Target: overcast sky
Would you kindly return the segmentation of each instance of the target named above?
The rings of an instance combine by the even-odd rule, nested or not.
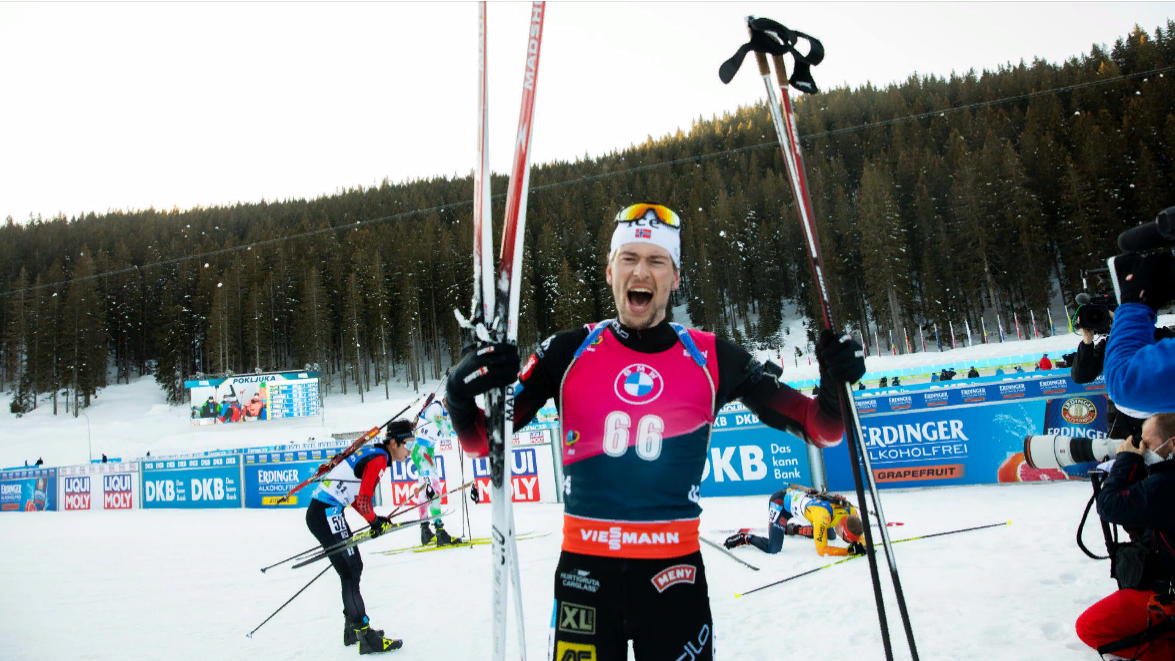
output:
[[[135,3],[0,3],[0,217],[50,216],[116,209],[164,209],[319,196],[343,188],[470,172],[476,160],[476,81],[477,7],[475,3]],[[597,155],[690,127],[690,122],[759,101],[764,92],[751,59],[729,87],[719,82],[716,68],[746,40],[744,15],[767,16],[823,40],[828,55],[814,75],[821,88],[901,81],[912,73],[945,75],[1041,57],[1056,62],[1124,36],[1136,22],[1149,32],[1175,14],[1175,3],[891,3],[745,3],[554,3],[548,7],[538,85],[532,163]],[[496,172],[508,170],[518,116],[529,3],[495,2],[489,5],[489,39],[491,161]]]

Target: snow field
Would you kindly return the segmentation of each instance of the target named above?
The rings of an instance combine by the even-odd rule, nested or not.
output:
[[[262,574],[257,569],[315,544],[304,524],[304,510],[140,510],[0,516],[5,561],[0,567],[0,658],[10,661],[50,659],[352,659],[357,650],[341,646],[342,617],[338,579],[331,569],[249,640],[244,636],[326,565],[291,570],[283,566]],[[896,556],[922,659],[1089,660],[1096,656],[1077,639],[1072,624],[1083,609],[1114,589],[1107,563],[1090,561],[1074,546],[1074,530],[1091,491],[1087,482],[1062,482],[882,492],[887,518],[905,523],[888,529],[893,539],[1009,520],[1014,525],[895,545]],[[734,552],[762,569],[755,572],[703,546],[720,659],[805,659],[831,654],[860,661],[884,658],[866,561],[861,558],[736,600],[734,594],[825,564],[808,539],[788,538],[781,553],[771,557],[746,546]],[[405,640],[405,647],[387,658],[410,660],[489,657],[489,547],[382,556],[377,551],[415,544],[420,539],[414,528],[363,544],[363,591],[372,623]],[[516,505],[517,530],[552,531],[549,537],[519,542],[529,659],[544,659],[561,534],[560,505]],[[702,534],[720,543],[718,529],[764,526],[766,496],[703,499]],[[897,657],[907,658],[897,607],[890,595],[887,608]],[[474,505],[471,515],[475,536],[487,534],[491,509]],[[1098,551],[1099,535],[1094,521],[1086,542]],[[517,658],[514,624],[510,625],[509,657]],[[461,530],[456,513],[446,523],[452,532]],[[889,585],[887,565],[881,562],[882,584]]]

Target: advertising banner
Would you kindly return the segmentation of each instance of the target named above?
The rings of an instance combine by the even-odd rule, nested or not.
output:
[[[291,372],[287,373],[261,374],[204,380],[185,381],[185,388],[189,389],[191,410],[190,424],[196,426],[261,421],[295,417],[315,416],[320,414],[319,372]]]
[[[243,480],[246,508],[295,508],[308,506],[316,485],[309,485],[279,505],[278,501],[295,486],[313,476],[319,466],[347,446],[335,443],[324,447],[317,444],[315,448],[295,451],[251,453],[243,455]]]
[[[768,427],[740,403],[732,403],[723,407],[716,418],[700,490],[702,496],[768,495],[779,489],[784,482],[811,485],[811,479],[805,444],[800,438]]]
[[[1074,465],[1064,471],[1031,469],[1024,461],[1023,450],[1026,435],[1055,435],[1103,439],[1107,433],[1107,400],[1102,386],[1076,384],[1067,378],[1047,377],[1039,379],[961,387],[880,398],[858,396],[857,403],[870,460],[878,488],[1050,480],[1084,476],[1090,465]],[[846,443],[824,451],[828,483],[832,490],[852,490],[853,484]],[[887,411],[883,413],[864,413],[869,409]]]
[[[390,506],[399,507],[417,500],[416,487],[418,483],[419,475],[414,463],[410,459],[402,462],[392,462],[388,472],[388,479],[390,483],[390,490],[385,492],[391,498],[384,498],[390,501]],[[446,457],[438,453],[434,457],[437,473],[439,478],[441,493],[445,492],[449,489],[446,471]],[[448,496],[441,498],[441,505],[449,504]]]
[[[540,457],[546,457],[548,467],[550,463],[550,454],[545,448],[539,449],[532,447],[514,447],[511,452],[512,464],[511,468],[512,502],[543,502],[543,496],[540,475]],[[478,489],[481,504],[490,503],[490,474],[488,458],[481,458],[473,461],[473,472],[475,480],[474,488]],[[556,499],[553,494],[546,500],[553,503]],[[549,469],[545,474],[554,475]]]
[[[242,503],[240,491],[241,469],[240,455],[184,460],[168,460],[142,463],[141,494],[142,507],[146,509],[159,508],[239,508]]]
[[[135,495],[138,491],[139,467],[138,462],[109,462],[63,467],[58,469],[61,509],[67,511],[128,510],[139,507],[139,498]]]
[[[54,511],[58,510],[57,493],[57,468],[44,468],[34,469],[30,468],[0,472],[0,511],[5,512],[24,511],[28,512],[39,511]]]

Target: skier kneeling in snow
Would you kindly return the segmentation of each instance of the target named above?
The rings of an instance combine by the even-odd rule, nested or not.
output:
[[[408,441],[414,437],[412,424],[405,420],[395,420],[387,426],[385,438],[356,452],[325,475],[314,493],[306,515],[306,523],[311,532],[325,548],[348,539],[352,533],[344,515],[345,508],[350,505],[370,524],[372,537],[377,537],[388,523],[388,518],[375,514],[372,505],[372,495],[381,475],[391,461],[405,461],[409,455]],[[341,581],[345,620],[344,645],[359,643],[359,654],[377,653],[401,648],[402,640],[384,638],[383,631],[370,628],[359,586],[363,564],[357,547],[353,547],[329,557]]]
[[[744,530],[728,537],[724,544],[727,549],[750,544],[769,554],[775,554],[781,550],[785,535],[800,535],[814,539],[817,553],[822,556],[842,556],[863,554],[866,550],[860,541],[863,531],[862,523],[856,509],[841,498],[811,492],[803,488],[791,486],[772,494],[769,505],[769,538],[753,535]],[[848,544],[847,548],[828,546],[828,540],[836,538],[837,533]],[[808,525],[791,521],[794,516],[806,521]]]

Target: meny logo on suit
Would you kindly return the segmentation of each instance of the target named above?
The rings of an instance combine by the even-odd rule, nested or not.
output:
[[[91,485],[89,476],[65,477],[63,482],[65,498],[64,505],[64,509],[69,510],[90,510]]]
[[[133,505],[132,494],[132,475],[124,473],[125,474],[103,475],[103,509],[132,509]]]
[[[392,462],[389,475],[392,485],[392,504],[397,507],[415,501],[418,493],[423,493],[423,487],[420,492],[415,491],[420,475],[412,461],[408,460],[400,462]],[[447,491],[447,484],[444,457],[440,455],[434,455],[436,474],[442,492]],[[447,504],[449,498],[443,497],[440,503]]]
[[[511,474],[512,502],[539,502],[541,498],[538,471],[536,450],[532,448],[515,448],[509,453],[512,457]],[[474,487],[478,490],[481,504],[490,502],[490,475],[488,458],[481,458],[473,461],[475,481]]]

